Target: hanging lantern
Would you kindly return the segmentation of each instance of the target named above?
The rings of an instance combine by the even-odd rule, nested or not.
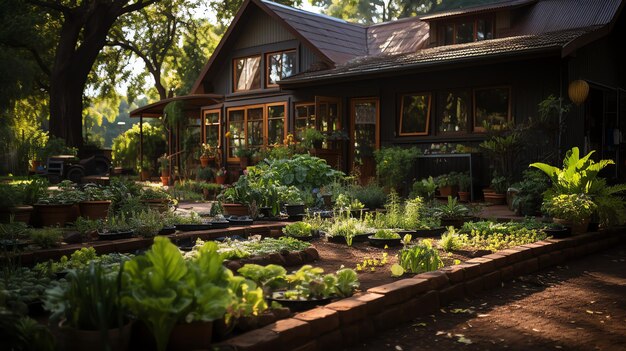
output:
[[[586,99],[588,95],[589,91],[589,87],[588,83],[584,80],[575,80],[569,83],[568,94],[570,99],[574,104],[579,105],[583,103]]]

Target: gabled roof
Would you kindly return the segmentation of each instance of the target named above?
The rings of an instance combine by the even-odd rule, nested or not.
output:
[[[294,29],[298,34],[320,51],[335,64],[341,64],[353,58],[367,54],[367,29],[359,24],[351,23],[344,20],[324,15],[312,13],[273,2],[264,0],[258,1],[270,10],[290,27]]]
[[[567,46],[575,40],[586,34],[594,31],[598,27],[594,26],[580,29],[503,38],[462,44],[434,47],[407,54],[385,55],[360,58],[330,70],[313,72],[306,72],[282,80],[279,85],[287,87],[294,85],[318,81],[351,77],[360,77],[367,78],[373,75],[403,74],[410,70],[429,69],[439,65],[473,62],[477,64],[483,64],[493,59],[516,59],[523,55],[532,55],[545,54],[560,55]]]
[[[421,17],[419,19],[428,21],[446,18],[451,18],[473,14],[477,14],[495,11],[495,10],[510,9],[531,4],[537,2],[537,0],[504,0],[502,1],[497,1],[487,4],[473,6],[429,14]]]
[[[423,48],[428,44],[429,32],[429,24],[416,17],[411,17],[393,21],[372,25],[367,28],[368,45],[368,55],[393,54],[413,52]]]
[[[186,112],[190,112],[196,114],[199,108],[210,104],[214,104],[223,101],[224,96],[215,94],[194,94],[190,95],[184,95],[165,99],[140,107],[130,112],[130,117],[158,118],[162,116],[165,106],[171,102],[180,101],[184,102],[183,108]]]

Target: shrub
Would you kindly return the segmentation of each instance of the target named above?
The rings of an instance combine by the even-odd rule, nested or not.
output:
[[[58,246],[63,237],[63,230],[59,228],[43,228],[41,229],[32,229],[30,233],[30,237],[34,244],[42,248],[49,248]]]
[[[405,272],[414,273],[416,274],[424,272],[433,271],[443,267],[443,263],[436,248],[434,249],[430,240],[422,240],[419,244],[403,248],[398,255],[398,260],[399,264]]]
[[[390,147],[386,147],[375,151],[374,155],[376,162],[376,171],[379,182],[384,185],[391,188],[395,188],[408,178],[410,171],[413,166],[415,161],[420,154],[420,150],[415,147],[410,148]]]

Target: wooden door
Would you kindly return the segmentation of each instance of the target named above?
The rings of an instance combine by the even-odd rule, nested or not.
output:
[[[351,123],[350,132],[350,163],[353,167],[359,167],[361,181],[365,182],[370,178],[375,176],[375,170],[374,151],[378,149],[380,145],[379,134],[379,127],[380,111],[379,100],[376,96],[369,98],[359,98],[351,99],[350,118]]]

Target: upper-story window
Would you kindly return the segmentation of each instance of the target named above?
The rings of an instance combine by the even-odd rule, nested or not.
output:
[[[266,86],[269,87],[277,86],[277,81],[295,74],[296,50],[288,50],[290,51],[285,51],[270,53],[266,55]]]
[[[233,60],[234,76],[233,88],[235,92],[252,90],[261,88],[261,73],[260,69],[261,65],[261,56],[259,55],[241,58],[237,58]]]
[[[490,39],[494,39],[494,20],[490,17],[483,17],[479,18],[467,18],[455,21],[456,22],[444,22],[439,25],[438,41],[439,45],[448,45],[465,43]]]

